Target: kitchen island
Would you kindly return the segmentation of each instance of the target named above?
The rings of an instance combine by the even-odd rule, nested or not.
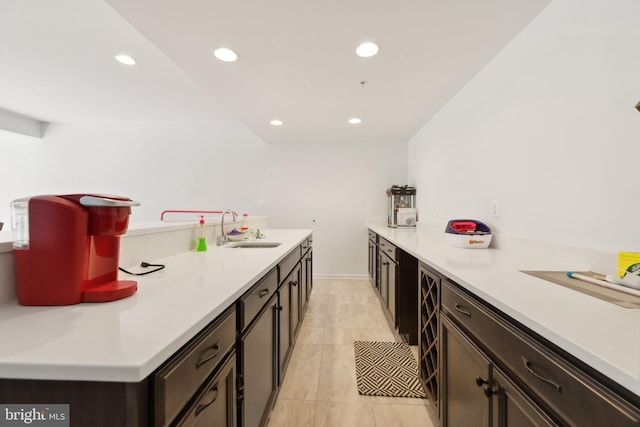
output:
[[[97,389],[95,399],[116,393],[125,395],[125,411],[138,413],[120,425],[142,425],[155,417],[147,417],[147,406],[152,406],[155,383],[150,378],[177,353],[184,352],[202,332],[223,324],[232,324],[233,348],[237,337],[236,311],[242,312],[241,298],[264,279],[274,277],[276,288],[284,278],[291,277],[305,252],[310,253],[311,230],[263,230],[264,241],[281,243],[277,247],[259,248],[235,248],[228,246],[210,246],[206,252],[186,252],[147,262],[167,265],[164,270],[145,276],[135,276],[139,289],[133,296],[113,302],[50,307],[24,307],[14,301],[0,305],[0,391],[3,403],[29,403],[8,401],[20,384],[33,384],[33,388],[44,389],[51,384],[52,395],[47,403],[67,403],[62,390],[64,383],[80,391],[87,385],[86,394]],[[106,407],[118,404],[105,399]],[[87,394],[88,404],[93,398]]]

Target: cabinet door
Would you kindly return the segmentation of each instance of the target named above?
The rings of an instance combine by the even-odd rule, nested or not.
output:
[[[279,384],[282,382],[290,354],[290,349],[292,344],[290,331],[291,329],[291,287],[288,280],[279,288],[278,321],[278,380]]]
[[[504,373],[498,368],[494,366],[492,370],[492,390],[495,394],[492,399],[492,420],[491,427],[528,427],[551,426],[559,426],[549,416],[545,414],[541,408],[537,405]]]
[[[308,275],[307,271],[309,267],[309,254],[308,252],[303,255],[301,260],[300,267],[300,305],[301,309],[300,318],[302,319],[307,307],[309,295],[309,290],[307,285]]]
[[[380,283],[379,292],[386,307],[388,304],[388,286],[390,263],[387,257],[383,254],[379,254],[378,260],[379,270],[379,285]]]
[[[376,284],[377,262],[377,246],[369,239],[368,245],[369,249],[368,258],[368,270],[370,279],[375,288]]]
[[[194,403],[178,423],[178,427],[202,427],[207,426],[236,427],[236,373],[235,352],[220,369],[197,397]]]
[[[291,274],[289,281],[291,306],[290,325],[290,336],[291,346],[292,348],[300,326],[302,305],[301,304],[303,287],[302,284],[302,271],[301,264],[298,264],[297,266]]]
[[[277,297],[274,295],[259,316],[256,321],[241,340],[242,371],[243,387],[239,394],[242,402],[242,427],[257,427],[263,424],[264,418],[268,412],[277,387],[277,374],[276,327]]]
[[[389,261],[388,268],[388,296],[387,307],[391,315],[392,320],[394,328],[397,327],[397,322],[396,313],[397,309],[396,304],[396,289],[397,269],[397,265],[395,262]]]
[[[306,270],[305,289],[306,287],[307,300],[310,298],[312,290],[313,284],[312,274],[313,272],[313,252],[311,247],[307,253],[306,262],[307,267]]]
[[[441,314],[441,327],[442,349],[441,366],[442,392],[442,418],[444,427],[457,427],[461,426],[470,427],[484,427],[489,426],[489,414],[490,406],[489,397],[492,393],[489,383],[490,377],[491,362],[463,333],[459,328],[452,323],[445,314]]]
[[[279,384],[283,380],[286,369],[293,347],[300,323],[300,294],[301,288],[300,284],[301,270],[300,264],[297,265],[281,285],[279,291],[278,337],[279,343],[279,354],[278,358],[279,362]]]

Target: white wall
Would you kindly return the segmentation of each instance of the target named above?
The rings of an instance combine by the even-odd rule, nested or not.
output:
[[[16,198],[41,194],[60,194],[78,192],[93,192],[128,196],[142,203],[140,207],[133,207],[131,221],[157,220],[163,209],[221,209],[228,208],[259,215],[257,204],[264,164],[265,144],[232,117],[220,113],[209,121],[88,123],[84,124],[53,124],[48,128],[44,139],[31,141],[3,139],[0,158],[0,180],[2,187],[0,198],[0,220],[10,227],[10,201]]]
[[[640,99],[640,54],[640,3],[636,0],[555,0],[409,141],[409,183],[417,186],[421,195],[417,200],[422,220],[443,225],[453,217],[469,217],[487,221],[499,233],[606,250],[640,250],[640,235],[635,225],[640,214],[640,200],[637,196],[640,152],[640,113],[633,108]],[[495,199],[500,201],[500,218],[490,217],[490,202]]]
[[[406,184],[406,144],[382,144],[338,143],[334,144],[268,144],[267,149],[267,168],[264,197],[264,208],[270,218],[270,225],[275,227],[314,228],[314,276],[367,277],[367,219],[386,221],[386,190],[391,184]]]
[[[266,145],[232,117],[220,112],[208,122],[130,122],[51,125],[42,141],[3,140],[0,162],[0,178],[3,184],[0,205],[0,220],[10,227],[9,202],[16,198],[40,194],[60,194],[76,192],[93,192],[128,196],[143,204],[132,209],[131,221],[157,220],[163,209],[216,209],[229,208],[252,215],[268,215],[270,226],[276,228],[314,228],[314,273],[323,276],[362,277],[367,275],[366,224],[369,219],[386,220],[386,198],[384,190],[392,184],[406,183],[406,144],[307,144]]]

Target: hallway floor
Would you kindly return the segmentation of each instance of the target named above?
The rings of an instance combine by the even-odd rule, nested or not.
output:
[[[378,298],[369,280],[338,280],[314,279],[314,285],[307,312],[304,318],[279,395],[269,420],[268,427],[348,427],[433,426],[426,407],[429,403],[426,399],[365,396],[358,394],[356,383],[353,341],[358,340],[396,341],[384,315]]]

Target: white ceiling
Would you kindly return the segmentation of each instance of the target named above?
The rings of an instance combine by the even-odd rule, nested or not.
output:
[[[184,118],[207,119],[222,104],[266,142],[405,142],[517,34],[551,0],[327,0],[316,2],[293,0],[107,0],[108,4],[100,0],[0,0],[0,108],[54,122],[121,120],[176,120]],[[354,50],[362,41],[374,41],[380,45],[380,54],[371,58],[356,57]],[[212,50],[223,45],[240,54],[237,63],[222,63],[213,57]],[[112,60],[116,53],[130,53],[139,63],[129,68]],[[346,120],[356,115],[364,120],[360,125],[349,125]],[[277,117],[285,122],[284,126],[274,127],[268,122]]]

